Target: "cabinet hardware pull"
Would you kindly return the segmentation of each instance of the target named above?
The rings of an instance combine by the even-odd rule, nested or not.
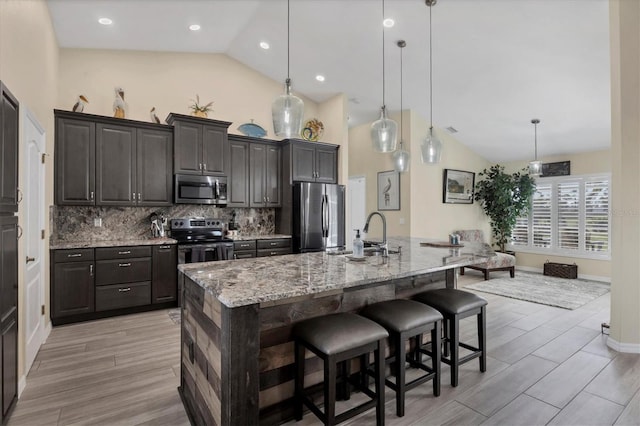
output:
[[[125,288],[119,288],[118,291],[121,292],[126,292],[131,291],[131,288],[129,287]]]
[[[118,266],[121,267],[127,267],[131,266],[131,263],[119,263]]]
[[[270,244],[271,246],[275,246],[278,244],[275,242],[271,242]]]
[[[16,239],[18,240],[22,237],[23,233],[23,229],[20,225],[16,225],[17,229],[17,235]]]
[[[136,197],[136,193],[134,193],[136,192],[132,193],[132,201],[134,201],[135,203]]]
[[[206,163],[203,163],[203,165],[202,169],[205,170],[206,170],[207,166],[206,168]]]
[[[241,244],[240,247],[245,248],[247,248],[251,245],[247,244]]]
[[[33,257],[26,256],[26,263],[28,263],[37,260],[35,259],[37,258]]]
[[[94,201],[95,197],[94,191],[91,191],[90,194],[90,200],[93,201]]]
[[[199,163],[199,170],[200,170],[204,169],[202,167],[202,163]]]
[[[90,276],[93,276],[94,275],[93,270],[94,270],[94,266],[92,265],[90,265]]]
[[[129,250],[125,250],[127,251],[119,251],[118,254],[120,255],[131,254],[131,251]]]
[[[270,255],[274,256],[272,255],[276,255],[279,253],[275,252],[271,251],[273,252],[270,252]]]
[[[141,193],[138,193],[138,198],[137,196],[138,201],[141,201]]]
[[[159,249],[170,249],[171,247],[170,245],[167,245],[163,246],[159,246]]]
[[[68,254],[67,257],[70,258],[82,257],[82,254],[80,253],[75,253],[73,254]]]

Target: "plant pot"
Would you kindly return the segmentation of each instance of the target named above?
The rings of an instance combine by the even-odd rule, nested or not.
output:
[[[201,111],[195,111],[191,114],[194,116],[204,118],[208,118],[208,116],[207,112]]]

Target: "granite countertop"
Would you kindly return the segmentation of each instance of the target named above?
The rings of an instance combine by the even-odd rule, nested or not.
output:
[[[71,249],[86,248],[109,247],[134,246],[147,245],[158,245],[177,244],[176,239],[166,238],[152,238],[148,239],[143,239],[111,240],[89,241],[50,241],[50,249]]]
[[[465,246],[460,248],[438,248],[421,246],[420,242],[434,241],[428,239],[404,237],[389,238],[389,249],[395,249],[401,245],[401,254],[390,254],[388,258],[377,256],[365,257],[363,261],[351,261],[349,255],[339,255],[322,252],[298,254],[227,261],[209,262],[179,265],[178,269],[228,307],[236,307],[341,289],[416,275],[480,263],[496,253],[486,244],[465,242]]]
[[[292,238],[291,235],[279,234],[257,235],[253,235],[250,234],[246,235],[237,235],[233,236],[227,235],[226,237],[235,241],[257,240],[272,239],[288,238]]]

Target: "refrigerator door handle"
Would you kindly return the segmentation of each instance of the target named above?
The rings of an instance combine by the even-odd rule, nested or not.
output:
[[[331,224],[331,217],[330,212],[331,214],[331,210],[329,207],[329,199],[328,195],[324,194],[325,199],[325,203],[327,207],[326,210],[325,230],[324,235],[325,237],[329,237],[329,231]]]
[[[325,196],[323,193],[322,197],[321,206],[321,222],[322,220],[321,226],[322,236],[325,237],[325,232],[326,226],[325,219],[326,213],[325,200]]]

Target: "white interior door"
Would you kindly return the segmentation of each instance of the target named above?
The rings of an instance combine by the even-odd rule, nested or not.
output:
[[[348,191],[348,212],[349,222],[346,234],[345,235],[346,245],[350,250],[352,247],[353,240],[355,237],[355,229],[360,229],[361,232],[365,224],[366,216],[366,178],[363,176],[355,176],[349,178],[347,189]]]
[[[24,209],[25,215],[24,237],[26,258],[25,260],[24,316],[26,348],[25,374],[28,372],[42,343],[46,340],[45,319],[42,307],[44,306],[44,243],[43,236],[45,211],[44,202],[44,176],[45,172],[42,157],[45,151],[45,135],[44,131],[30,111],[26,110],[24,118],[24,140],[26,144],[25,166]]]

